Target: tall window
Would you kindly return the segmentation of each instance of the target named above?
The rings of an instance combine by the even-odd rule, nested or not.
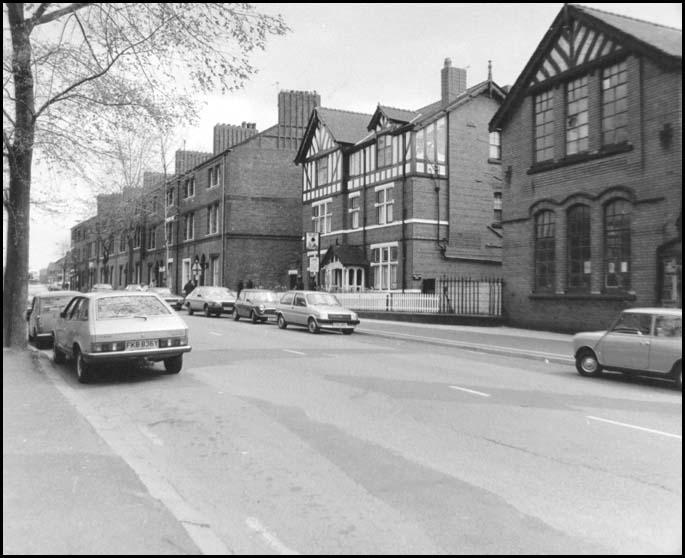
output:
[[[551,90],[540,94],[535,97],[535,161],[540,162],[550,160],[554,158],[554,125],[553,102],[553,93]]]
[[[492,195],[494,196],[493,203],[494,214],[493,219],[493,226],[501,227],[502,215],[502,196],[501,192],[496,192]]]
[[[621,143],[627,141],[627,102],[628,98],[627,83],[627,70],[625,61],[602,70],[602,145],[608,145]]]
[[[173,222],[169,222],[165,224],[165,228],[166,242],[169,245],[173,244]]]
[[[324,156],[316,161],[317,175],[317,186],[322,186],[328,182],[328,156]]]
[[[376,201],[375,203],[377,219],[377,224],[387,224],[393,222],[393,211],[394,201],[393,196],[394,186],[389,186],[376,190]]]
[[[501,160],[501,135],[499,131],[495,131],[489,133],[489,159],[496,160]]]
[[[567,227],[568,239],[567,243],[568,249],[568,288],[574,290],[589,291],[591,274],[591,232],[590,207],[583,205],[577,205],[568,210]]]
[[[551,211],[544,211],[537,214],[535,221],[535,245],[534,249],[535,265],[535,291],[553,291],[555,287],[555,214]]]
[[[350,226],[353,230],[360,227],[360,195],[355,195],[357,196],[350,197],[349,200],[348,212],[350,216]]]
[[[140,248],[141,244],[142,236],[142,230],[140,226],[136,226],[134,232],[134,240],[133,247],[136,248]]]
[[[166,190],[166,206],[171,208],[174,204],[174,188],[170,188]]]
[[[220,166],[216,165],[208,169],[208,188],[212,188],[218,186],[220,178]]]
[[[207,235],[219,233],[219,203],[215,203],[207,207],[207,224],[206,233]]]
[[[184,240],[192,240],[194,237],[194,213],[190,212],[184,216]]]
[[[183,189],[184,199],[186,199],[195,196],[195,179],[196,178],[192,177],[185,180]]]
[[[382,135],[377,138],[377,168],[381,168],[392,164],[392,136],[388,135]]]
[[[331,200],[327,200],[312,204],[312,212],[313,232],[326,233],[331,232],[332,212],[331,208],[332,204]]]
[[[444,117],[428,125],[415,133],[415,147],[416,159],[426,161],[443,163],[446,159],[446,122]]]
[[[588,92],[588,77],[584,76],[567,83],[567,90],[566,138],[566,154],[571,155],[585,152],[589,150]]]
[[[630,261],[631,239],[630,229],[631,225],[631,206],[626,200],[617,200],[605,206],[605,286],[609,288],[622,288],[626,289],[630,287]]]
[[[373,284],[375,289],[384,290],[397,289],[397,281],[398,251],[397,245],[385,245],[387,246],[372,247],[372,258],[371,267],[373,275]]]
[[[156,247],[156,227],[154,226],[150,226],[148,230],[147,244],[147,248],[150,249],[155,249]]]

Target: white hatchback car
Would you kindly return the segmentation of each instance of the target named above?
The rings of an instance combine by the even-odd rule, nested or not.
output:
[[[578,333],[573,337],[574,355],[578,373],[584,376],[597,376],[604,369],[642,375],[670,377],[675,381],[677,386],[682,389],[682,309],[668,308],[631,308],[623,311],[608,330],[603,331]]]
[[[55,325],[53,336],[54,362],[63,363],[68,355],[76,360],[77,379],[84,384],[92,378],[97,363],[132,361],[143,359],[154,361],[163,361],[166,371],[171,374],[177,374],[182,370],[183,353],[191,351],[188,327],[184,320],[157,294],[144,292],[111,291],[81,294],[73,298],[61,313]]]
[[[338,299],[333,294],[319,291],[289,291],[283,295],[276,308],[276,317],[279,328],[284,329],[291,324],[305,327],[312,333],[319,333],[320,329],[340,331],[344,334],[351,334],[360,322],[357,313],[342,306]]]

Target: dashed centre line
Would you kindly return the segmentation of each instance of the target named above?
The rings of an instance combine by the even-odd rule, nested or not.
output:
[[[282,350],[285,352],[286,352],[303,356],[307,355],[306,354],[306,353],[294,350],[284,349]]]
[[[615,425],[647,432],[654,434],[670,437],[682,440],[682,436],[657,430],[630,424],[620,422],[593,416],[586,416],[587,419],[603,422]]]
[[[462,391],[476,395],[483,397],[490,397],[491,395],[486,393],[457,386],[452,385],[448,386],[452,389]]]

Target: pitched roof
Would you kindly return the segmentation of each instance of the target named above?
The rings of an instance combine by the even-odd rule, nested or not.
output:
[[[369,263],[362,248],[358,246],[344,245],[333,245],[328,248],[322,259],[322,266],[333,261],[333,257],[338,257],[343,265],[348,266],[352,265],[363,266]]]
[[[513,108],[518,105],[524,96],[532,78],[564,28],[568,27],[569,19],[574,19],[605,34],[628,50],[639,53],[652,59],[658,64],[673,68],[682,67],[682,30],[668,27],[641,20],[575,4],[567,4],[561,10],[522,71],[504,102],[491,120],[490,130],[500,129]]]
[[[328,129],[338,143],[346,143],[350,144],[354,143],[367,132],[367,124],[373,115],[342,110],[317,107],[315,110],[319,118]]]

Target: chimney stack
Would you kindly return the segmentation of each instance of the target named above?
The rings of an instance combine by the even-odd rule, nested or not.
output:
[[[460,68],[452,67],[452,62],[450,58],[446,58],[444,62],[444,66],[441,71],[441,96],[442,104],[446,105],[452,102],[462,93],[467,89],[466,80],[466,69]]]
[[[235,145],[244,141],[258,133],[256,129],[256,123],[250,123],[243,121],[240,126],[225,124],[216,124],[213,131],[214,155],[218,154]]]
[[[280,148],[292,149],[296,150],[299,146],[300,141],[304,135],[310,116],[313,110],[320,105],[320,96],[314,91],[280,91],[278,97],[278,144]]]

